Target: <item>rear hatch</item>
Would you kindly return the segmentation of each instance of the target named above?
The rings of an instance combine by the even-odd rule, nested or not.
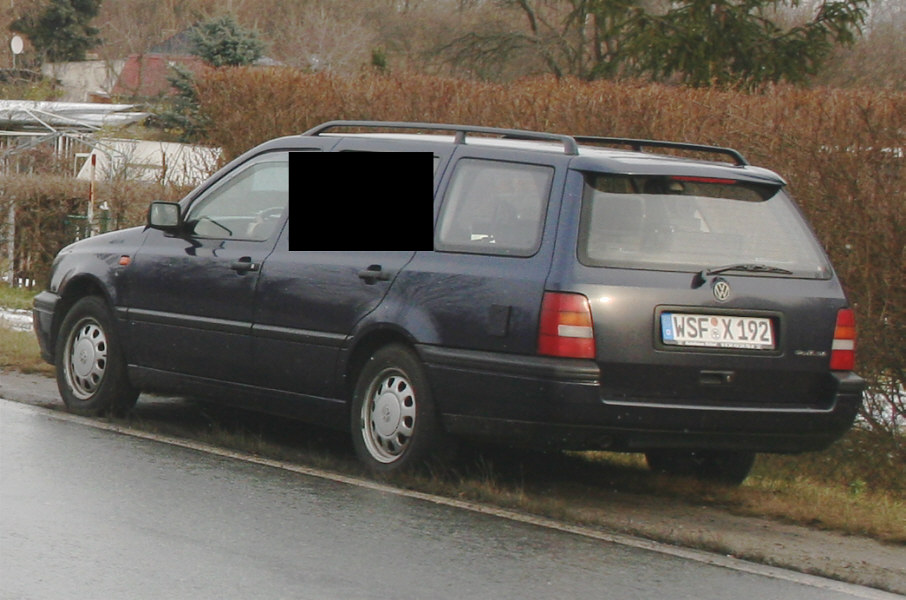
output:
[[[587,296],[592,315],[596,358],[601,370],[601,391],[604,402],[720,407],[773,408],[829,408],[837,387],[829,370],[837,320],[847,303],[828,260],[807,224],[783,189],[783,182],[745,176],[743,168],[739,176],[585,174],[577,247],[578,262],[568,289]]]

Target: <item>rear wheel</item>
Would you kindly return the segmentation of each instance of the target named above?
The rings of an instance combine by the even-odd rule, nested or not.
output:
[[[719,451],[660,450],[646,452],[646,460],[651,470],[668,474],[695,477],[702,480],[716,482],[731,485],[740,485],[748,475],[754,463],[756,453],[735,451]]]
[[[422,365],[415,353],[403,345],[390,345],[378,350],[368,359],[360,373],[354,393],[351,415],[351,426],[354,447],[358,456],[372,471],[386,473],[405,470],[422,465],[441,448],[444,434],[438,425],[429,387]]]
[[[138,391],[131,386],[128,380],[125,361],[112,318],[105,302],[96,296],[88,296],[77,301],[66,314],[58,334],[55,352],[57,383],[64,403],[71,412],[84,415],[96,415],[104,413],[124,414],[134,406],[138,397]]]

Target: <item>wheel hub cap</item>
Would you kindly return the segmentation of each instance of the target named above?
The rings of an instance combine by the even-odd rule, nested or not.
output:
[[[413,434],[416,415],[416,402],[414,393],[408,380],[397,372],[391,372],[379,378],[371,394],[371,401],[363,406],[363,426],[365,443],[370,453],[376,460],[386,463],[393,462],[403,455],[410,439]]]
[[[86,377],[90,373],[95,362],[95,352],[93,344],[88,339],[82,339],[76,343],[73,355],[73,367],[75,374],[79,377]]]
[[[92,320],[87,320],[74,331],[72,339],[69,345],[69,354],[65,357],[66,367],[66,375],[72,391],[75,396],[81,399],[88,399],[97,391],[103,380],[107,362],[107,339],[105,333],[98,323]]]
[[[388,437],[394,434],[398,427],[400,419],[401,411],[399,398],[393,392],[386,392],[379,397],[375,403],[374,418],[375,428],[379,436]]]

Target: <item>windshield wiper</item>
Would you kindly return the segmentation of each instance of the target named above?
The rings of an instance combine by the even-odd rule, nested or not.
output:
[[[693,279],[693,287],[700,287],[706,280],[708,276],[716,275],[727,272],[736,271],[755,273],[771,273],[787,275],[791,275],[792,271],[779,267],[764,264],[752,263],[739,263],[704,269],[696,274]]]
[[[731,271],[758,272],[782,274],[792,274],[792,271],[779,267],[764,264],[746,263],[740,263],[707,269],[702,272],[705,275],[716,275],[722,273]]]

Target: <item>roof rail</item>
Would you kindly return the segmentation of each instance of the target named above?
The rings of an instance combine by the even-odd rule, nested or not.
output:
[[[481,134],[496,135],[511,139],[554,141],[562,143],[567,155],[578,155],[578,143],[618,145],[628,145],[636,151],[642,151],[643,147],[676,149],[721,154],[732,158],[736,166],[745,166],[749,164],[742,154],[731,148],[679,142],[624,138],[589,136],[572,136],[561,134],[514,129],[438,123],[355,120],[335,120],[321,124],[301,134],[307,136],[317,136],[329,130],[342,127],[421,130],[454,132],[454,143],[465,144],[467,134]]]
[[[328,130],[340,127],[403,129],[416,129],[432,131],[447,131],[455,133],[454,141],[458,144],[465,144],[467,134],[483,134],[496,135],[513,139],[552,141],[560,142],[563,146],[565,155],[578,155],[578,145],[575,138],[571,136],[551,133],[512,129],[451,124],[408,122],[337,120],[323,123],[301,134],[307,136],[317,136]]]
[[[734,149],[730,148],[681,142],[662,141],[639,139],[607,137],[587,136],[573,136],[578,143],[595,143],[613,145],[629,145],[633,150],[641,152],[643,147],[666,148],[704,152],[726,155],[732,158],[736,166],[748,166],[748,162],[741,153]]]

